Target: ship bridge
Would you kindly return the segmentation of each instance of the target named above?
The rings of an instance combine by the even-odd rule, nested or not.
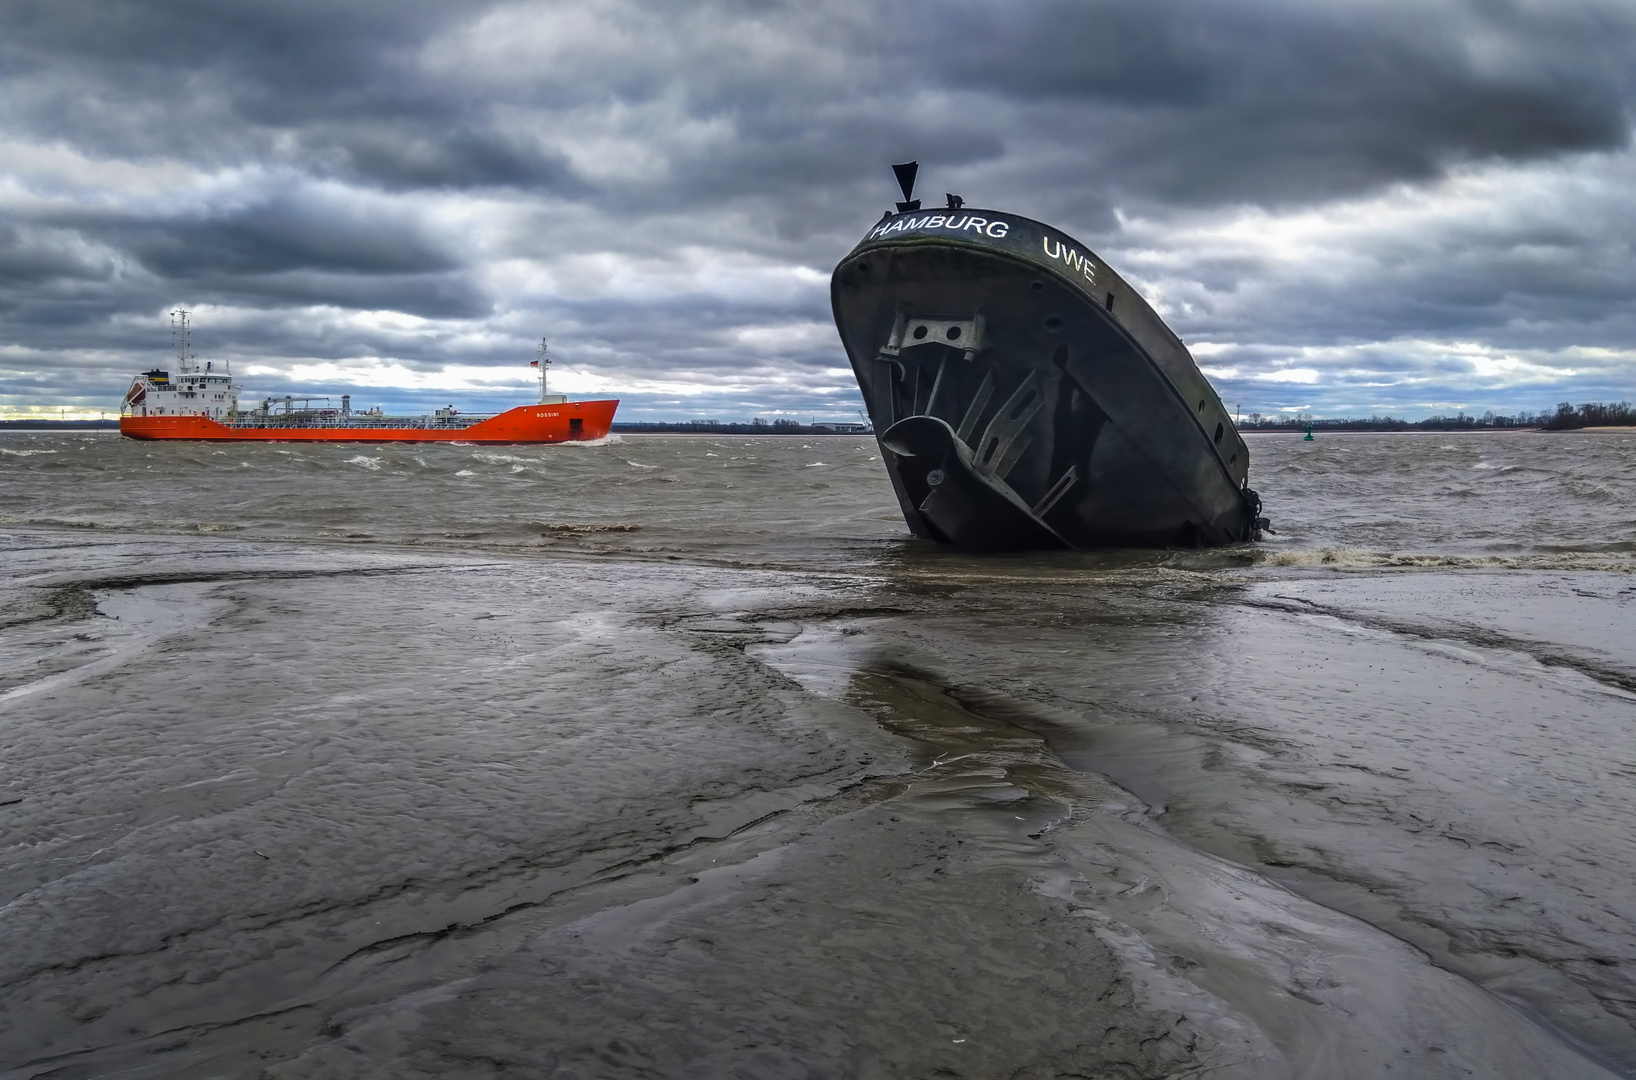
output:
[[[135,377],[122,402],[121,415],[133,417],[162,416],[201,416],[224,421],[236,417],[239,392],[226,362],[207,361],[202,366],[190,346],[189,311],[179,309],[171,313],[173,339],[177,351],[175,372],[154,368]]]

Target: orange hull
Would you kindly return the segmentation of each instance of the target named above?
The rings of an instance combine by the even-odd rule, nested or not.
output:
[[[122,416],[120,422],[121,434],[130,438],[229,441],[338,442],[452,442],[498,444],[546,443],[592,440],[608,435],[618,403],[617,399],[518,407],[463,428],[325,427],[231,427],[204,416]]]

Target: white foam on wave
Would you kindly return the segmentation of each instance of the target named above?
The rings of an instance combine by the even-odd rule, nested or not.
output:
[[[377,457],[370,457],[363,455],[357,455],[346,460],[347,464],[354,464],[371,471],[378,471],[382,466],[383,458]]]
[[[1260,567],[1351,569],[1403,568],[1518,570],[1591,570],[1621,573],[1636,573],[1636,565],[1627,554],[1603,555],[1592,552],[1564,552],[1515,555],[1472,555],[1378,551],[1340,546],[1323,546],[1317,548],[1277,551],[1258,548],[1244,552],[1250,565]]]
[[[647,469],[651,470],[660,468],[660,466],[642,463],[632,460],[626,459],[626,463],[632,467],[640,469]]]
[[[827,463],[820,461],[803,466],[806,468],[825,466]]]
[[[28,450],[18,450],[6,448],[0,448],[0,454],[23,457],[58,453],[60,451],[54,450],[42,450],[38,449]]]

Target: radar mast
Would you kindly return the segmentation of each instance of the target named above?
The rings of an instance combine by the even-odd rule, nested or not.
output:
[[[170,313],[173,338],[173,344],[177,352],[178,373],[194,373],[197,369],[197,358],[191,348],[189,319],[190,311],[180,308]]]
[[[548,368],[552,361],[548,351],[548,347],[546,342],[543,338],[539,346],[539,358],[533,364],[539,368],[540,384],[540,395],[539,404],[564,404],[567,400],[566,395],[548,393]]]

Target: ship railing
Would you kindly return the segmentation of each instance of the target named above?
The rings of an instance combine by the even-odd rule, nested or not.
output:
[[[454,430],[463,429],[493,418],[496,414],[464,414],[453,417],[405,417],[354,415],[346,417],[332,415],[320,416],[304,416],[300,413],[242,414],[232,418],[223,418],[220,422],[229,428],[242,429],[278,429],[283,428],[326,429],[437,430]]]
[[[352,414],[344,417],[332,412],[317,414],[296,411],[272,413],[243,412],[231,417],[210,417],[224,426],[236,429],[277,429],[286,428],[321,429],[440,430],[458,430],[473,426],[501,414],[462,414],[451,417],[402,417]],[[121,417],[140,417],[142,413],[128,408],[121,410]],[[174,413],[166,414],[167,418],[199,414]]]

